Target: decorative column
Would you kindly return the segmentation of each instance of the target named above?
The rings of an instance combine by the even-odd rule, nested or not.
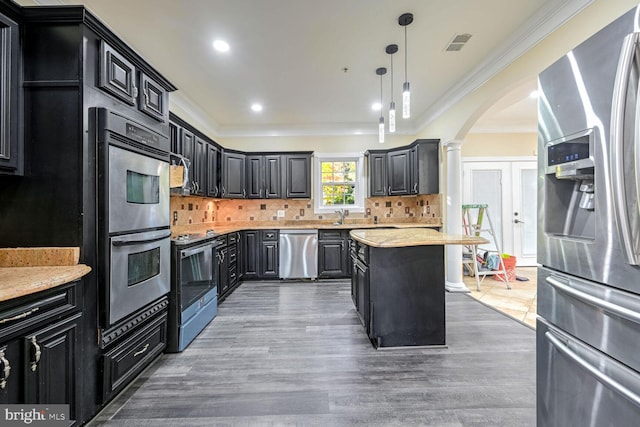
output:
[[[445,233],[450,234],[459,235],[463,233],[462,224],[462,164],[461,149],[462,141],[450,141],[445,144],[447,152],[446,177],[447,186],[446,189],[446,206]],[[446,278],[445,289],[450,292],[471,292],[462,281],[462,245],[446,245]]]

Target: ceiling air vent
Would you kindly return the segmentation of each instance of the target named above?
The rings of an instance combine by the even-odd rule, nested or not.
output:
[[[460,51],[462,48],[468,41],[472,36],[471,34],[456,34],[445,49],[445,51],[455,52],[456,51]]]

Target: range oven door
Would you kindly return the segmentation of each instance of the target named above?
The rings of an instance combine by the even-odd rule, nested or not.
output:
[[[110,275],[109,298],[109,314],[108,318],[111,325],[137,310],[169,293],[170,289],[170,230],[158,230],[110,237]]]
[[[210,242],[205,244],[184,249],[179,252],[180,260],[180,269],[179,290],[181,311],[183,312],[189,307],[216,288],[216,275],[214,275],[213,251],[214,245]]]
[[[168,162],[146,156],[114,146],[110,144],[108,158],[109,174],[108,197],[109,234],[138,230],[166,227],[170,227],[169,204],[170,197],[169,182],[169,166]]]

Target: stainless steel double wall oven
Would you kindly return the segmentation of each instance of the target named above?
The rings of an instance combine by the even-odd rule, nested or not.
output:
[[[96,110],[98,145],[101,160],[99,201],[107,223],[100,225],[108,235],[108,245],[105,249],[103,296],[102,303],[103,329],[112,327],[170,292],[170,237],[169,190],[169,141],[167,137],[114,111],[101,108]]]

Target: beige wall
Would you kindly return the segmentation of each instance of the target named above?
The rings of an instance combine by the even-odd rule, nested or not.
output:
[[[467,134],[462,145],[462,157],[508,157],[531,156],[537,155],[537,133],[506,133],[502,134],[488,133],[476,133],[474,134]]]

